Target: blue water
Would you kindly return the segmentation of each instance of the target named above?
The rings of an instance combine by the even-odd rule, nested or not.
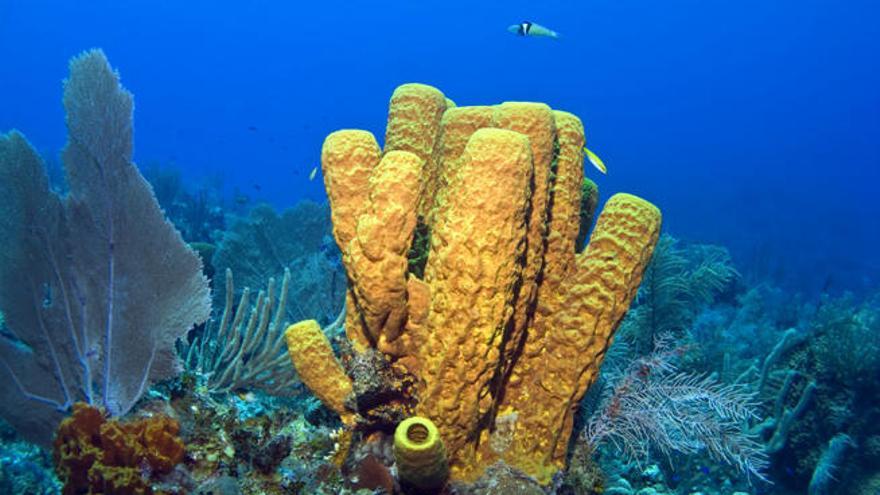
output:
[[[141,163],[154,161],[181,166],[188,180],[198,183],[222,176],[228,195],[235,189],[283,208],[303,198],[323,199],[322,181],[307,181],[308,172],[318,163],[322,139],[333,130],[349,127],[366,128],[382,136],[389,95],[398,84],[414,81],[436,85],[460,105],[534,99],[578,114],[586,124],[589,145],[609,164],[607,177],[589,170],[605,195],[623,190],[647,197],[663,210],[667,229],[680,237],[729,246],[739,265],[761,271],[798,290],[871,288],[880,281],[880,207],[876,194],[880,171],[880,53],[880,3],[870,0],[621,1],[373,2],[328,0],[313,3],[245,0],[236,2],[151,0],[54,2],[43,0],[2,0],[0,8],[0,129],[19,128],[47,157],[55,156],[66,140],[59,88],[70,57],[90,47],[102,47],[136,98],[136,159]],[[517,38],[505,28],[524,19],[539,22],[563,34],[559,40]]]
[[[135,160],[146,169],[156,164],[181,171],[188,191],[219,187],[226,204],[200,210],[199,195],[186,196],[175,219],[186,241],[207,241],[230,253],[263,253],[256,235],[269,221],[234,222],[258,201],[283,209],[299,203],[297,239],[279,239],[279,245],[313,241],[272,273],[255,266],[236,272],[236,290],[261,287],[288,267],[295,273],[291,298],[301,317],[332,321],[342,304],[345,274],[328,227],[307,222],[327,211],[301,199],[326,200],[322,179],[308,176],[319,163],[322,142],[329,133],[342,128],[368,128],[382,141],[391,91],[407,81],[434,85],[460,106],[515,100],[540,101],[583,118],[589,147],[605,160],[607,176],[586,165],[604,198],[623,190],[659,205],[664,215],[664,235],[642,288],[603,363],[601,380],[579,407],[578,426],[612,410],[616,397],[664,381],[659,355],[695,378],[747,390],[756,412],[747,425],[769,459],[764,473],[774,484],[748,483],[741,473],[700,451],[665,458],[652,454],[648,468],[626,464],[608,447],[590,447],[611,488],[628,479],[635,489],[656,482],[672,493],[730,493],[733,486],[754,493],[789,495],[812,489],[832,493],[879,493],[880,449],[880,205],[880,3],[875,0],[781,0],[393,1],[327,0],[316,2],[189,0],[0,0],[0,135],[13,128],[22,131],[54,169],[67,137],[60,94],[70,58],[92,47],[101,48],[135,98]],[[294,431],[295,454],[281,452],[268,473],[271,488],[306,494],[319,485],[331,494],[336,472],[324,469],[338,419],[298,384],[286,399],[269,398],[253,383],[226,389],[207,386],[212,353],[228,344],[208,324],[164,336],[163,348],[186,356],[184,375],[152,386],[134,413],[174,409],[181,419],[190,459],[175,483],[203,486],[224,472],[247,484],[261,477],[250,466],[249,415],[273,418],[262,441]],[[4,420],[0,422],[0,493],[57,493],[64,476],[45,451],[19,440]],[[69,337],[36,325],[15,327],[23,318],[9,309],[0,328],[0,392],[11,397],[10,359],[45,358],[53,338],[64,344]],[[527,19],[562,33],[559,40],[514,36],[506,28]],[[215,290],[232,254],[214,255],[200,242]],[[207,470],[193,466],[231,448],[210,435],[239,441],[235,457]],[[659,415],[672,420],[683,410],[662,414],[676,396],[656,393]],[[680,348],[651,350],[667,328]],[[33,301],[52,305],[52,293],[37,281]],[[573,449],[569,472],[591,465]],[[95,361],[107,354],[98,345],[84,354]],[[143,372],[126,362],[118,376]],[[49,384],[59,375],[43,360]],[[220,296],[214,302],[214,320],[222,313]],[[291,375],[286,357],[274,365]],[[205,430],[189,428],[199,417]],[[244,366],[260,361],[249,354]]]

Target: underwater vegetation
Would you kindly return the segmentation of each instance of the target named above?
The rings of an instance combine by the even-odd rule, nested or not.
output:
[[[767,481],[763,473],[768,464],[767,456],[756,434],[749,431],[747,424],[757,418],[755,397],[746,385],[721,383],[715,377],[679,371],[675,361],[682,351],[673,345],[673,337],[669,334],[658,337],[653,350],[649,355],[632,361],[620,376],[606,376],[614,385],[598,412],[591,417],[584,431],[583,440],[591,450],[596,450],[603,443],[610,443],[630,461],[643,462],[650,458],[650,452],[656,451],[668,457],[674,452],[687,455],[702,453],[716,461],[730,464],[747,476]]]
[[[409,83],[391,95],[384,151],[366,131],[336,131],[323,142],[322,169],[330,205],[303,201],[281,212],[260,204],[243,213],[225,208],[217,191],[188,189],[173,168],[147,166],[147,182],[132,161],[132,100],[100,50],[73,58],[63,94],[70,140],[62,156],[68,192],[53,190],[43,161],[17,130],[0,136],[0,408],[0,493],[311,494],[329,493],[560,494],[877,494],[880,486],[880,294],[801,297],[744,276],[724,247],[681,241],[660,232],[660,213],[652,204],[631,195],[614,195],[600,208],[597,185],[584,176],[584,127],[576,116],[534,102],[460,108],[433,87]]]

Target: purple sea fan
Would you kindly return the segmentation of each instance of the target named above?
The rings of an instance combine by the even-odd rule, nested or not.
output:
[[[64,82],[64,101],[69,138],[62,155],[71,192],[63,199],[49,189],[43,164],[26,139],[15,131],[0,137],[0,310],[5,314],[7,327],[0,337],[0,402],[0,414],[28,438],[46,445],[60,419],[74,402],[81,401],[105,407],[111,415],[124,415],[154,381],[173,376],[179,369],[174,340],[210,315],[209,291],[198,256],[187,247],[174,227],[166,221],[149,186],[132,162],[132,95],[123,89],[101,50],[92,50],[72,59],[69,79]]]
[[[657,339],[654,351],[648,356],[636,360],[619,377],[612,377],[613,389],[604,400],[600,409],[589,421],[582,435],[593,450],[603,443],[609,442],[629,460],[641,463],[647,460],[653,448],[668,456],[673,452],[692,454],[705,451],[713,458],[735,466],[744,474],[766,480],[763,473],[769,462],[762,446],[746,428],[748,421],[756,418],[754,395],[743,386],[721,384],[713,378],[677,371],[674,361],[681,352],[673,347],[670,335],[663,335]]]

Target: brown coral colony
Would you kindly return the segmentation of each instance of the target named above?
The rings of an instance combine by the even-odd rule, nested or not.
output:
[[[107,418],[103,410],[78,402],[73,408],[73,414],[61,422],[54,441],[53,459],[60,476],[65,480],[64,494],[93,493],[153,493],[150,482],[171,472],[184,458],[185,448],[179,436],[179,423],[163,414],[127,422]]]

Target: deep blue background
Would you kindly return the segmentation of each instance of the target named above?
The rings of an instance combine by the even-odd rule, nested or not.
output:
[[[460,105],[535,99],[578,114],[587,125],[588,143],[609,165],[608,177],[589,171],[605,195],[622,190],[641,195],[663,208],[667,230],[685,239],[727,244],[745,271],[767,272],[803,289],[816,289],[829,279],[836,288],[876,288],[880,279],[880,206],[878,196],[880,167],[880,3],[875,0],[662,0],[380,2],[327,0],[312,3],[259,0],[224,1],[135,0],[92,1],[0,0],[0,130],[19,128],[47,155],[56,157],[65,140],[60,88],[70,57],[87,48],[102,47],[136,98],[136,160],[174,162],[195,182],[222,174],[228,192],[234,188],[284,207],[304,197],[323,199],[321,180],[308,181],[306,175],[317,164],[324,135],[342,127],[367,128],[382,136],[389,96],[397,84],[413,81],[436,85]],[[539,22],[563,34],[560,40],[522,39],[505,32],[508,25],[524,20]]]

